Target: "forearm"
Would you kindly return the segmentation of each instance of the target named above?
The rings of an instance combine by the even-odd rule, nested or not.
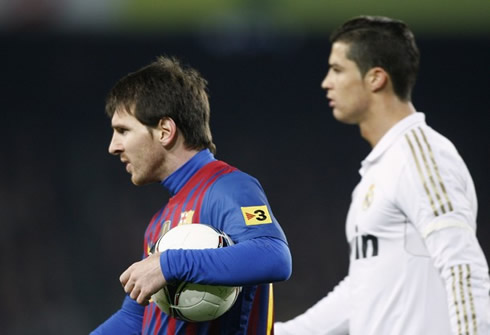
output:
[[[299,334],[322,335],[344,335],[348,334],[349,320],[349,315],[351,308],[349,304],[349,280],[347,276],[334,290],[324,297],[302,314],[286,322],[276,322],[274,326],[275,335],[295,335]]]
[[[186,250],[168,250],[162,253],[160,260],[162,270],[167,282],[184,281],[206,284],[239,286],[280,281],[288,279],[291,273],[291,256],[286,243],[279,239],[268,237],[259,237],[250,240],[244,241],[235,245],[218,249]]]
[[[141,334],[142,323],[144,310],[144,307],[138,304],[127,296],[124,301],[120,310],[119,310],[103,323],[93,331],[89,335],[134,335]]]
[[[490,307],[490,300],[489,296],[490,284],[486,260],[473,232],[468,230],[456,228],[451,228],[436,232],[427,239],[427,244],[433,255],[435,265],[439,269],[446,288],[449,314],[453,334],[485,334],[490,333],[489,317]]]

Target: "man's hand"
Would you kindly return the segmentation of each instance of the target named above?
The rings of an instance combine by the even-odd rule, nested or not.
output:
[[[131,298],[135,300],[140,304],[146,306],[151,298],[151,296],[166,285],[166,281],[163,275],[160,264],[160,253],[155,253],[143,260],[133,264],[125,271],[120,275],[120,280],[125,292],[129,294]]]

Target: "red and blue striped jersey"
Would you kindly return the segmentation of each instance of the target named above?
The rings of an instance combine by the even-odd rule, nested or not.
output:
[[[203,150],[162,182],[163,186],[169,190],[171,197],[166,205],[153,216],[145,232],[144,247],[144,257],[147,257],[150,251],[161,235],[180,224],[203,223],[211,225],[227,233],[237,244],[258,237],[270,237],[286,241],[284,234],[273,215],[263,189],[256,179],[221,161],[216,160],[208,150]],[[209,322],[190,323],[173,318],[160,311],[156,304],[151,303],[145,308],[142,325],[142,334],[184,334],[188,335],[207,334],[272,334],[274,313],[272,284],[265,283],[256,285],[245,285],[232,309],[217,319]],[[173,274],[164,272],[165,277],[178,280],[183,278],[173,278]],[[176,262],[170,268],[178,268],[183,262]],[[239,278],[242,274],[234,273],[232,278]],[[256,266],[260,266],[259,259]],[[202,277],[207,277],[203,272]],[[182,272],[177,269],[176,273]]]

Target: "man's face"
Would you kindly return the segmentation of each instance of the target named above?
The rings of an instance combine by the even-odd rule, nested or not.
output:
[[[156,129],[150,129],[141,123],[131,114],[119,107],[114,114],[111,121],[113,132],[112,140],[109,146],[109,153],[120,156],[121,161],[126,165],[126,171],[131,174],[131,179],[134,185],[141,185],[161,181],[161,173],[164,169],[165,157],[163,148],[161,144],[158,140],[160,135]]]
[[[329,70],[321,85],[323,89],[327,91],[327,97],[332,108],[334,117],[339,121],[349,124],[359,124],[366,117],[366,113],[369,107],[370,96],[356,63],[346,57],[349,45],[342,42],[335,42],[332,47],[329,59]]]

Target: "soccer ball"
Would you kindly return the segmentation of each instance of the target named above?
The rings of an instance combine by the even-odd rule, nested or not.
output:
[[[241,287],[219,286],[198,284],[186,282],[181,282],[173,285],[167,285],[152,296],[152,299],[163,312],[175,318],[186,321],[195,322],[209,321],[217,318],[229,310],[235,302],[241,290]],[[233,241],[224,233],[207,224],[186,224],[178,226],[170,230],[159,239],[155,246],[155,252],[162,252],[169,249],[193,249],[222,248],[233,244]]]

